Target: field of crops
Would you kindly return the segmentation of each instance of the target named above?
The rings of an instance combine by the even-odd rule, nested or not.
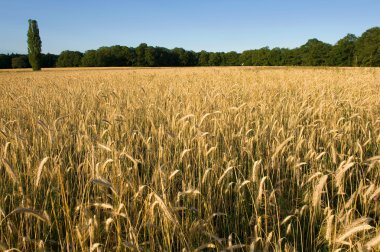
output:
[[[380,251],[380,69],[370,68],[235,68],[78,69],[57,69],[38,72],[24,71],[0,71],[0,251],[13,248],[22,251],[317,251]]]

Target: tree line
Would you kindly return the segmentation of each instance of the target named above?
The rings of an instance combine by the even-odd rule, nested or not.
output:
[[[317,39],[309,39],[306,44],[293,49],[283,48],[273,48],[265,47],[260,49],[243,51],[242,53],[234,52],[211,52],[203,51],[199,52],[189,51],[182,48],[169,49],[162,47],[153,47],[143,43],[134,48],[130,47],[117,45],[108,47],[101,47],[96,50],[89,50],[84,53],[77,51],[63,51],[60,55],[46,54],[41,54],[41,67],[100,67],[123,66],[155,67],[162,66],[237,66],[241,65],[250,66],[380,66],[380,27],[374,27],[366,31],[359,37],[352,34],[348,34],[333,45],[323,42]],[[0,68],[21,68],[30,67],[27,55],[13,54],[0,54]]]

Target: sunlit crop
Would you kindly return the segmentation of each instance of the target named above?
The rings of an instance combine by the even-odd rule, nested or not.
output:
[[[44,70],[40,72],[0,71],[0,251],[12,248],[25,251],[236,251],[379,251],[380,237],[380,70],[368,68],[235,68],[98,69]]]

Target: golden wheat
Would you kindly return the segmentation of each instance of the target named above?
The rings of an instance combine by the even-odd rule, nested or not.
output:
[[[380,215],[380,103],[379,68],[273,68],[227,67],[223,68],[134,68],[51,69],[39,72],[23,71],[0,71],[0,250],[29,251],[335,251],[379,251]]]

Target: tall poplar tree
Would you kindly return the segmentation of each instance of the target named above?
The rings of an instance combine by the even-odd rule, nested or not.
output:
[[[39,34],[39,30],[38,25],[36,20],[32,20],[30,19],[28,20],[29,24],[29,27],[27,37],[28,35],[28,55],[30,64],[32,67],[34,71],[42,69],[41,68],[41,63],[42,59],[41,50],[42,43]]]

